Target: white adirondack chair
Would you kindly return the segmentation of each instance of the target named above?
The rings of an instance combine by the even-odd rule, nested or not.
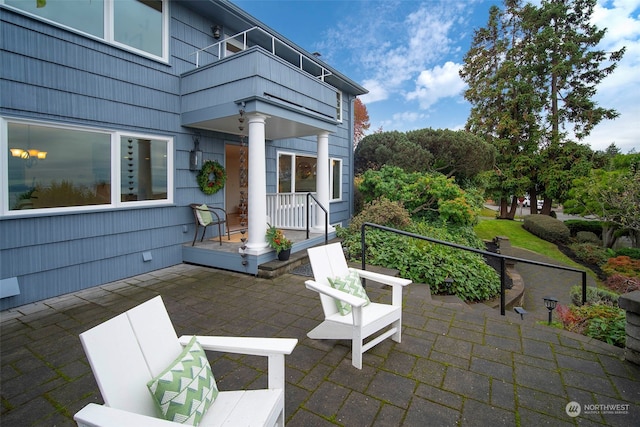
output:
[[[392,305],[372,302],[365,306],[366,300],[331,287],[328,278],[347,276],[349,270],[340,242],[307,249],[315,280],[309,280],[305,282],[306,287],[319,293],[325,317],[323,322],[306,335],[311,339],[345,339],[352,340],[352,365],[362,370],[362,354],[388,337],[397,342],[401,342],[402,296],[402,288],[412,282],[410,280],[358,269],[351,269],[358,272],[361,278],[372,280],[392,287]],[[335,299],[341,300],[351,305],[352,309],[351,315],[342,316],[338,310]],[[385,329],[385,331],[365,343],[366,339]]]
[[[151,395],[145,384],[160,373],[179,356],[184,345],[188,344],[192,336],[177,337],[161,297],[158,296],[81,334],[80,338],[105,403],[104,405],[89,404],[73,416],[79,426],[158,426],[181,425],[159,418]],[[205,350],[264,356],[268,356],[268,389],[257,390],[221,391],[201,422],[200,426],[284,426],[284,397],[285,375],[284,356],[292,352],[297,343],[297,339],[198,336],[197,340]]]

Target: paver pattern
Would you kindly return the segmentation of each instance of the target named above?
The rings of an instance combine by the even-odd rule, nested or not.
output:
[[[78,338],[78,334],[157,295],[161,294],[178,334],[286,337],[298,338],[299,344],[287,359],[286,410],[288,426],[509,426],[636,425],[640,415],[640,367],[623,360],[623,350],[592,339],[535,323],[536,316],[523,320],[512,311],[503,317],[494,310],[481,310],[431,299],[427,285],[412,284],[405,290],[402,343],[387,340],[365,354],[362,371],[351,366],[349,341],[309,340],[305,334],[321,321],[323,315],[317,294],[304,288],[305,277],[289,273],[274,279],[262,279],[242,274],[183,264],[83,291],[0,312],[1,405],[0,422],[1,426],[74,426],[72,415],[89,402],[103,402]],[[220,388],[266,387],[266,360],[260,357],[208,354]],[[389,291],[369,281],[367,290],[372,300],[389,302]],[[555,274],[533,271],[525,280],[553,285]],[[566,407],[571,401],[579,403],[582,413],[577,417],[567,416]]]

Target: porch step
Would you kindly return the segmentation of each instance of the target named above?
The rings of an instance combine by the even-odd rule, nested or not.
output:
[[[275,260],[265,263],[259,265],[257,275],[258,277],[271,279],[289,273],[297,267],[309,262],[306,249],[302,251],[296,252],[291,254],[289,259],[285,261]]]

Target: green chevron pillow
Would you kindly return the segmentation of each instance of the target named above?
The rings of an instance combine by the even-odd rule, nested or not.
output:
[[[370,300],[366,293],[366,292],[362,285],[359,275],[356,271],[350,270],[348,274],[344,277],[327,278],[333,288],[350,294],[362,298],[366,300],[365,306],[369,304]],[[352,310],[351,305],[336,299],[337,307],[341,315],[348,315]]]
[[[197,426],[202,418],[217,396],[219,392],[206,355],[203,349],[194,336],[174,362],[160,374],[147,384],[155,403],[163,418],[175,422]]]

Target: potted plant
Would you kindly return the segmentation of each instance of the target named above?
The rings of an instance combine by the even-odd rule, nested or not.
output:
[[[287,239],[282,231],[282,230],[268,224],[268,229],[266,233],[266,238],[268,243],[271,248],[275,249],[279,260],[283,261],[288,259],[290,255],[292,244],[291,240]]]

